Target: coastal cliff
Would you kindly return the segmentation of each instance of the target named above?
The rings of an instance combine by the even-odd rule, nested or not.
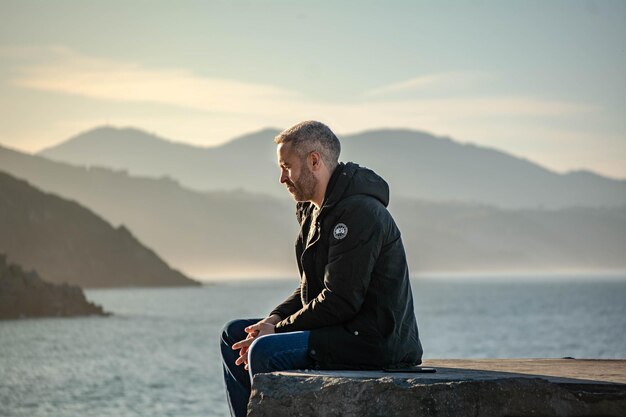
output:
[[[56,285],[43,281],[35,271],[24,271],[20,266],[8,263],[5,255],[0,255],[0,319],[11,319],[29,317],[63,317],[93,315],[105,316],[110,314],[104,311],[102,307],[87,301],[81,287],[64,284]]]
[[[158,254],[141,243],[126,226],[122,225],[115,227],[94,212],[76,202],[40,190],[25,181],[0,172],[0,253],[6,254],[8,258],[29,270],[34,268],[50,283],[78,285],[82,288],[117,287],[197,286],[201,283],[189,278],[163,261]]]

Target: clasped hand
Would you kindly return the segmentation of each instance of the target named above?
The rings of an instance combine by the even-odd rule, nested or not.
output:
[[[239,356],[234,363],[237,365],[245,364],[244,367],[247,371],[249,369],[248,364],[248,351],[251,344],[259,337],[266,335],[275,333],[275,325],[266,321],[262,320],[244,329],[247,334],[247,338],[232,345],[232,349],[235,350],[239,349]]]

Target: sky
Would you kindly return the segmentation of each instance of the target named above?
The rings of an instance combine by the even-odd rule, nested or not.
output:
[[[501,150],[531,160],[557,172],[583,169],[626,180],[626,1],[427,1],[256,1],[56,0],[0,0],[0,145],[32,153],[61,142],[81,132],[102,125],[133,126],[179,142],[210,147],[265,127],[286,128],[302,120],[315,119],[327,123],[339,136],[377,128],[409,128]]]

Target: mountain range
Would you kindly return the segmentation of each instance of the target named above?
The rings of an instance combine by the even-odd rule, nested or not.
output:
[[[199,284],[172,269],[151,250],[140,243],[123,224],[115,228],[92,212],[79,204],[51,194],[45,193],[26,182],[0,171],[0,253],[6,253],[11,260],[29,269],[35,269],[51,283],[64,283],[86,287],[153,286],[178,286]]]
[[[124,172],[101,168],[87,168],[61,163],[0,147],[0,167],[11,174],[25,179],[43,189],[80,202],[114,225],[125,224],[140,241],[146,243],[168,262],[191,276],[225,276],[236,270],[236,275],[263,276],[293,273],[296,267],[292,256],[284,256],[292,253],[297,227],[294,206],[285,198],[279,200],[268,196],[236,191],[199,193],[186,189],[169,177],[153,178],[131,176]]]
[[[297,233],[294,203],[283,189],[281,198],[242,190],[199,192],[186,188],[170,177],[142,177],[113,169],[77,166],[0,147],[0,167],[13,175],[25,179],[44,190],[78,201],[114,225],[123,223],[141,241],[149,245],[170,264],[188,274],[198,277],[257,276],[295,276],[297,272],[292,246]],[[483,204],[444,201],[436,202],[394,195],[392,187],[392,203],[390,208],[402,231],[412,273],[431,271],[487,271],[605,270],[626,268],[626,206],[610,207],[589,207],[504,209]],[[236,142],[230,146],[241,146],[240,153],[247,154],[245,142]]]
[[[621,206],[626,204],[626,180],[611,179],[588,171],[577,171],[564,174],[556,173],[530,161],[490,148],[457,142],[447,137],[438,137],[420,131],[381,129],[341,137],[342,149],[342,160],[355,162],[373,169],[389,182],[394,196],[440,202],[460,202],[484,204],[502,208],[562,208],[575,206],[590,207]],[[196,190],[207,191],[240,189],[256,193],[260,192],[284,198],[284,189],[278,182],[278,174],[273,137],[280,132],[275,129],[266,129],[236,138],[220,146],[200,147],[175,142],[132,128],[101,127],[80,134],[55,146],[42,150],[39,155],[58,161],[81,165],[106,167],[124,170],[133,175],[157,177],[166,175],[176,179],[184,186]]]

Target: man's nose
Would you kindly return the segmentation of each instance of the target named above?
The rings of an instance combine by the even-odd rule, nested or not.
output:
[[[283,171],[285,170],[281,171],[280,178],[279,180],[281,184],[285,183],[288,179],[288,178],[285,171]]]

